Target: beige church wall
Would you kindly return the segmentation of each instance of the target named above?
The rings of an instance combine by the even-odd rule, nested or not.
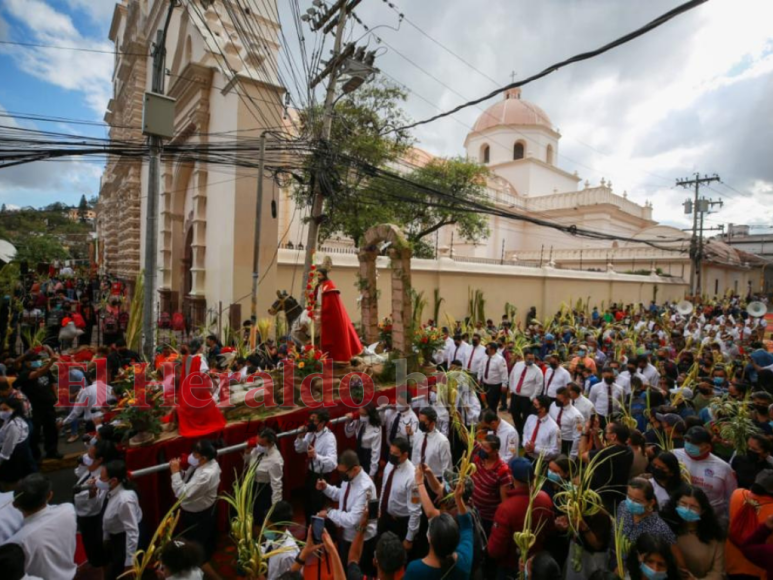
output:
[[[704,264],[702,270],[702,293],[712,296],[716,293],[719,297],[730,291],[745,295],[748,290],[748,285],[750,280],[753,293],[761,290],[761,277],[759,269],[745,270],[731,269],[716,265]]]
[[[518,307],[518,319],[522,321],[531,305],[536,307],[540,318],[558,312],[562,303],[591,297],[591,306],[618,301],[628,303],[649,302],[653,296],[654,286],[658,287],[657,300],[682,300],[689,286],[682,281],[663,278],[588,272],[568,272],[559,270],[456,262],[447,258],[436,260],[414,260],[412,264],[412,280],[415,291],[423,292],[427,305],[421,317],[425,320],[432,316],[434,306],[433,293],[437,287],[443,300],[440,310],[440,323],[445,324],[445,311],[457,320],[467,315],[468,289],[483,291],[486,303],[485,314],[496,321],[501,316],[508,301]],[[330,276],[339,289],[346,308],[355,324],[360,319],[357,282],[357,257],[352,254],[336,254],[331,256],[334,266]],[[298,300],[301,290],[302,255],[295,267],[298,252],[291,250],[280,250],[276,288],[290,292]],[[390,315],[391,294],[388,259],[378,258],[379,318]],[[294,287],[292,283],[294,267],[296,271]],[[273,297],[276,291],[269,291]],[[262,311],[260,317],[267,315]]]

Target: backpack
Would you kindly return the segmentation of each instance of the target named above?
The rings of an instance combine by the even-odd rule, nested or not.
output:
[[[84,329],[86,326],[85,320],[81,314],[76,312],[72,314],[72,319],[75,324],[76,327],[80,329]]]
[[[102,324],[102,329],[104,334],[117,334],[119,331],[119,326],[118,319],[113,314],[108,312],[103,319]]]
[[[169,329],[171,326],[171,318],[169,312],[161,312],[159,316],[158,323],[158,327],[164,329]]]
[[[128,327],[129,319],[129,313],[124,311],[118,315],[119,326],[122,331],[126,331]]]
[[[728,533],[728,537],[732,543],[739,547],[743,546],[749,538],[755,531],[759,525],[758,516],[759,509],[762,505],[766,505],[772,502],[766,502],[762,503],[751,497],[749,492],[745,491],[742,505],[731,520]]]
[[[183,315],[179,312],[175,312],[172,316],[172,322],[171,320],[172,329],[176,331],[185,331],[185,321]]]

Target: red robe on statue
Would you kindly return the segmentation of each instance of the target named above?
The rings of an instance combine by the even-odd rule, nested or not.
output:
[[[327,354],[329,358],[336,362],[342,362],[349,363],[352,357],[361,353],[363,349],[361,342],[347,313],[340,299],[340,292],[331,280],[326,280],[320,284],[321,304],[321,327],[320,334],[321,350]]]
[[[172,414],[165,418],[165,422],[169,421],[175,412],[180,436],[189,438],[200,437],[215,433],[223,429],[226,425],[226,421],[211,394],[212,383],[208,375],[201,373],[201,355],[192,356],[187,355],[182,357],[181,364],[180,383],[176,391],[176,407]]]

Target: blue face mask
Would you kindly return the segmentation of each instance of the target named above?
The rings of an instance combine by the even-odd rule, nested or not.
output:
[[[488,460],[490,456],[490,454],[486,451],[484,449],[480,449],[478,452],[478,456],[479,456],[481,460]]]
[[[715,386],[722,386],[724,383],[724,379],[721,377],[714,377],[713,381]]]
[[[582,351],[578,351],[578,356],[581,357],[585,357],[586,355],[586,351],[580,350]]]
[[[629,512],[633,515],[641,515],[645,514],[646,510],[646,506],[633,501],[629,498],[626,498],[626,506]]]
[[[700,457],[702,453],[699,446],[685,440],[684,446],[684,450],[686,454],[692,458]]]
[[[640,564],[640,569],[644,577],[650,580],[667,580],[667,572],[659,572],[653,570],[642,561]]]
[[[559,484],[563,482],[563,478],[558,474],[552,471],[548,470],[547,474],[547,478],[551,481]]]
[[[677,506],[676,511],[679,516],[686,522],[697,522],[701,520],[701,515],[686,507],[682,506]]]
[[[264,537],[269,541],[273,541],[279,538],[279,532],[277,532],[272,530],[268,530],[264,532]]]
[[[42,361],[38,360],[36,361],[32,361],[31,364],[31,368],[35,369],[43,367],[42,366]]]

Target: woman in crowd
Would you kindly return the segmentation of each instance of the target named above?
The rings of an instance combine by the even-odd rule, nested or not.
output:
[[[204,569],[211,578],[220,578],[208,563],[214,552],[217,540],[216,506],[221,475],[220,467],[216,460],[218,452],[210,440],[202,440],[195,443],[188,457],[189,468],[182,473],[179,459],[170,460],[171,484],[175,497],[182,500],[180,523],[181,534],[185,539],[198,543],[204,551]]]
[[[263,522],[271,507],[283,499],[283,486],[284,460],[277,446],[277,439],[276,432],[270,428],[264,428],[257,438],[257,444],[248,455],[248,464],[258,462],[255,477],[257,488],[253,510],[254,522],[258,526]]]
[[[356,439],[356,451],[361,465],[371,478],[375,479],[379,466],[382,444],[382,425],[381,418],[375,404],[371,404],[359,408],[357,412],[349,413],[345,428],[346,435]]]
[[[660,452],[652,461],[650,465],[650,472],[652,476],[651,482],[657,499],[659,508],[662,509],[670,499],[670,495],[677,491],[684,483],[681,476],[681,470],[679,462],[675,455],[670,452]]]
[[[677,536],[677,544],[683,556],[687,571],[695,578],[701,580],[721,580],[724,576],[724,533],[720,525],[705,493],[700,488],[684,485],[673,494],[661,513],[663,519]]]
[[[166,545],[160,556],[161,566],[161,572],[164,578],[171,580],[202,580],[204,577],[203,572],[200,567],[204,558],[202,548],[197,544],[186,540],[176,539]]]
[[[105,571],[105,579],[115,580],[132,566],[133,556],[140,547],[140,525],[142,518],[142,513],[137,495],[128,479],[125,462],[118,460],[109,462],[101,468],[100,476],[96,483],[96,487],[107,495],[107,504],[103,510],[102,524],[103,536],[106,541],[106,554],[109,562]]]
[[[0,418],[3,422],[0,432],[0,484],[7,489],[14,486],[18,481],[27,475],[37,471],[37,466],[33,458],[29,440],[30,432],[29,425],[24,416],[24,405],[20,399],[13,397],[0,401]]]
[[[629,553],[626,562],[626,566],[630,580],[683,580],[673,556],[668,541],[656,534],[645,533],[640,535],[634,543],[633,548]]]
[[[634,429],[630,431],[629,440],[629,446],[633,452],[633,460],[629,476],[632,479],[641,476],[647,469],[649,462],[646,452],[646,442],[644,437],[640,431]]]

